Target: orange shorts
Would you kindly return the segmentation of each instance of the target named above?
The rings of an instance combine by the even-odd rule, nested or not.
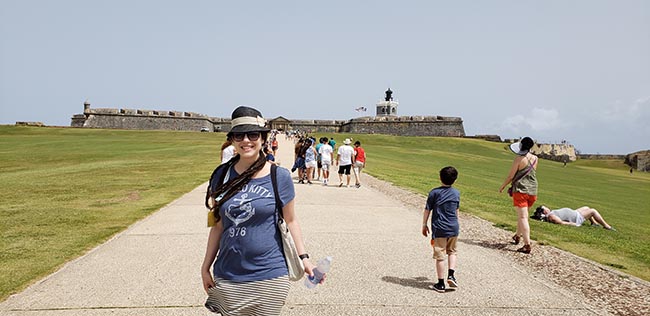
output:
[[[514,192],[512,197],[513,199],[513,206],[522,208],[525,207],[529,208],[533,206],[533,205],[537,199],[537,195],[530,195],[523,193],[518,192]]]

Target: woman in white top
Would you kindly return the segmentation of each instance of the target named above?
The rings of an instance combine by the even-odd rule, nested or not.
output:
[[[579,208],[575,210],[568,208],[562,208],[553,210],[543,205],[538,207],[531,217],[532,219],[541,220],[557,224],[575,226],[580,227],[584,221],[589,220],[592,225],[601,225],[608,230],[615,230],[612,226],[607,223],[602,216],[596,209],[585,206]]]
[[[221,151],[221,164],[223,164],[229,161],[235,154],[235,148],[230,139],[228,139],[222,144]]]

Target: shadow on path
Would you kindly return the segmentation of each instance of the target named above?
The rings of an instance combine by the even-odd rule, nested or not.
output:
[[[403,278],[391,276],[382,276],[382,281],[390,283],[398,284],[398,285],[416,288],[429,290],[428,286],[434,283],[426,277]]]
[[[506,242],[506,243],[499,241],[500,242],[494,241],[480,240],[462,239],[458,239],[459,242],[462,242],[468,244],[486,248],[490,249],[494,249],[503,250],[507,251],[509,246],[511,246],[511,244]]]

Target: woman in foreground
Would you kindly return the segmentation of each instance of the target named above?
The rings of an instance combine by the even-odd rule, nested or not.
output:
[[[267,160],[263,150],[269,130],[260,112],[253,108],[240,106],[232,114],[231,130],[227,136],[233,143],[237,155],[223,167],[216,169],[211,178],[206,201],[215,220],[210,230],[205,256],[201,269],[203,286],[209,297],[205,305],[211,311],[225,315],[279,315],[290,288],[287,265],[284,256],[280,234],[278,228],[275,195],[270,175],[271,165]],[[295,191],[289,171],[283,168],[277,168],[277,178],[278,192],[285,221],[294,240],[307,274],[313,276],[314,265],[310,261],[304,246],[301,230],[294,212]]]

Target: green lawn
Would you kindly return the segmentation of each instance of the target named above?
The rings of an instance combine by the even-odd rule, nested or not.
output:
[[[619,231],[614,232],[586,225],[579,228],[552,224],[531,220],[531,238],[560,248],[650,281],[650,183],[650,174],[641,172],[629,173],[629,168],[620,161],[602,160],[595,161],[581,160],[567,165],[542,159],[538,167],[539,192],[537,206],[543,204],[553,208],[568,207],[575,208],[586,205],[596,208],[612,226]],[[434,187],[439,186],[438,171],[445,166],[451,165],[459,169],[459,178],[455,185],[461,192],[461,211],[473,214],[514,231],[516,224],[516,217],[510,199],[506,193],[499,194],[498,189],[508,172],[514,157],[504,144],[473,139],[429,137],[402,137],[379,135],[362,135],[344,134],[335,136],[340,141],[347,137],[360,140],[367,153],[368,159],[366,172],[378,178],[390,181],[397,185],[425,195]]]
[[[52,272],[66,262],[84,253],[137,221],[196,187],[200,183],[207,181],[212,170],[219,161],[219,148],[224,139],[223,134],[189,132],[135,131],[0,126],[0,229],[0,301],[16,291]]]
[[[225,134],[209,133],[157,131],[138,131],[0,126],[0,249],[0,301],[96,246],[135,222],[204,182],[219,161],[219,149]],[[539,165],[540,201],[552,207],[577,207],[587,204],[600,210],[607,220],[620,231],[614,232],[589,227],[573,228],[532,221],[532,238],[612,266],[650,281],[650,219],[648,215],[650,200],[650,175],[645,173],[630,174],[622,163],[607,161],[582,161],[570,164],[565,168],[559,163],[542,160]],[[506,194],[498,194],[497,189],[509,169],[513,156],[502,144],[470,139],[418,137],[400,137],[376,135],[335,135],[338,140],[351,136],[361,141],[369,154],[367,173],[424,194],[439,184],[437,171],[448,164],[459,169],[460,176],[456,185],[462,192],[461,211],[478,215],[500,226],[512,228],[516,222],[510,200]]]

